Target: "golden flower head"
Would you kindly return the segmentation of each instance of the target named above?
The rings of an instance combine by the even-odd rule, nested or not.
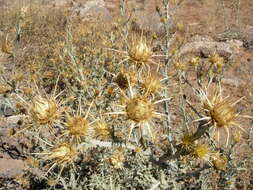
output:
[[[192,155],[196,158],[202,160],[211,164],[211,162],[217,157],[215,157],[217,153],[211,150],[209,146],[207,144],[199,142],[196,141],[194,145],[191,147]]]
[[[187,67],[188,66],[184,63],[180,61],[176,61],[175,63],[174,61],[174,66],[177,71],[182,71],[180,72],[186,71]]]
[[[224,170],[222,171],[226,170],[228,163],[227,157],[224,155],[217,154],[212,162],[214,166],[217,170]]]
[[[132,44],[130,45],[128,53],[130,60],[134,61],[135,63],[142,64],[147,63],[152,56],[153,53],[151,48],[150,48],[146,42],[147,41],[143,39],[143,37],[140,38],[142,39],[137,40],[133,40]]]
[[[77,157],[78,153],[74,145],[65,142],[60,144],[55,147],[53,147],[51,151],[46,153],[45,152],[46,156],[43,158],[46,160],[52,160],[55,164],[64,166],[67,164],[73,163],[74,161]]]
[[[209,57],[209,61],[213,64],[219,69],[223,69],[222,68],[224,65],[224,59],[221,57],[216,53],[210,56]]]
[[[81,116],[73,116],[75,117],[68,116],[66,125],[67,127],[68,134],[74,138],[74,139],[79,140],[80,140],[80,138],[89,136],[91,133],[89,125],[89,123],[86,119]]]
[[[194,156],[198,158],[205,159],[209,157],[210,152],[209,147],[205,144],[198,144],[196,145],[195,145],[193,149],[194,151]]]
[[[189,61],[189,65],[191,65],[195,67],[197,67],[200,63],[200,58],[198,57],[194,57]]]
[[[239,143],[241,139],[242,135],[242,132],[238,130],[236,130],[233,134],[233,139],[235,143]]]
[[[59,106],[55,100],[54,98],[43,98],[40,96],[38,96],[33,99],[30,111],[30,114],[33,120],[42,125],[47,125],[45,124],[51,125],[57,122],[60,117],[61,112],[59,110]]]
[[[153,75],[145,77],[144,81],[142,85],[143,87],[146,91],[146,92],[153,93],[159,92],[162,87],[161,80],[157,75]]]
[[[95,131],[94,134],[95,134],[97,138],[106,139],[110,138],[112,134],[112,130],[109,127],[106,122],[102,120],[103,121],[99,121],[95,127]]]
[[[109,159],[110,164],[116,169],[122,169],[124,165],[125,158],[124,154],[124,150],[122,148],[118,148],[120,149],[117,149]]]
[[[2,43],[1,47],[1,51],[4,53],[11,55],[13,55],[13,49],[14,49],[12,44],[11,43],[7,41],[7,38],[6,41]]]
[[[3,85],[0,84],[0,94],[4,94],[10,91],[11,89],[9,86]]]
[[[205,93],[202,89],[200,92],[200,97],[205,114],[205,116],[195,121],[206,120],[208,125],[209,123],[217,134],[218,139],[219,141],[219,130],[221,129],[225,129],[227,133],[227,140],[226,145],[228,145],[228,141],[230,136],[230,132],[235,126],[243,131],[246,131],[237,123],[237,119],[242,116],[236,110],[235,105],[241,100],[234,101],[228,96],[224,98],[222,96],[222,91],[221,86],[220,88],[216,88],[215,91],[214,95],[208,95],[207,91],[207,89]]]
[[[126,110],[127,115],[130,120],[137,122],[143,122],[143,121],[151,119],[153,117],[154,105],[149,101],[147,97],[143,96],[137,96],[132,98],[127,101]]]
[[[154,101],[154,97],[152,96],[143,95],[142,93],[134,92],[131,86],[129,86],[129,90],[126,95],[124,91],[121,91],[122,96],[120,96],[121,105],[117,105],[121,108],[121,110],[113,112],[106,113],[106,114],[115,115],[125,115],[127,118],[130,124],[130,126],[128,138],[129,139],[131,134],[132,134],[134,128],[138,126],[141,131],[140,135],[144,135],[149,134],[152,138],[152,140],[154,140],[151,128],[152,120],[156,118],[161,118],[161,116],[167,117],[162,113],[157,112],[155,108],[157,104],[166,101],[167,101],[171,98],[165,98],[160,100]]]
[[[186,134],[182,137],[181,141],[181,145],[186,149],[188,149],[192,148],[192,147],[194,144],[194,140],[192,135]]]

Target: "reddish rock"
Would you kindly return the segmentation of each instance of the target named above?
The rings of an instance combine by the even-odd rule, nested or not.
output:
[[[26,168],[26,164],[21,160],[10,159],[6,159],[2,158],[1,160],[0,158],[0,177],[5,178],[14,178],[18,175],[20,175],[22,174],[24,169]]]

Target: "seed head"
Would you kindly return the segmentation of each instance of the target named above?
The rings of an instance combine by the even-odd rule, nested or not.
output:
[[[117,149],[109,159],[110,162],[112,166],[116,169],[122,169],[124,164],[125,159],[124,154],[124,150],[122,148],[118,148],[120,149]]]
[[[43,158],[46,160],[51,160],[58,165],[65,166],[67,164],[73,163],[74,161],[77,157],[78,153],[75,147],[71,144],[64,142],[57,146],[52,149],[51,152],[46,153],[46,156]]]
[[[192,136],[187,134],[185,134],[181,140],[181,144],[185,149],[189,149],[193,147],[194,143],[194,140]]]
[[[11,88],[5,85],[1,85],[0,83],[0,94],[4,94],[11,90]]]
[[[227,167],[228,161],[226,156],[224,155],[217,154],[214,158],[213,162],[212,162],[214,166],[217,170],[221,170],[225,171]]]
[[[105,121],[99,121],[96,126],[95,129],[95,134],[97,138],[106,139],[110,138],[112,134],[112,130],[110,129]]]
[[[40,96],[38,96],[33,99],[30,111],[30,114],[34,121],[42,125],[51,125],[57,122],[60,117],[61,112],[59,111],[59,107],[57,103],[54,98],[43,98]]]
[[[209,147],[205,144],[201,144],[200,143],[196,144],[193,148],[195,158],[196,157],[201,159],[208,160],[209,158],[210,152]]]
[[[218,141],[219,139],[219,130],[221,129],[225,129],[227,133],[227,140],[226,145],[227,147],[230,135],[230,131],[236,127],[242,130],[242,131],[246,131],[237,123],[238,117],[244,117],[239,114],[241,113],[236,112],[236,108],[235,107],[236,103],[240,101],[241,100],[234,101],[228,96],[225,98],[222,97],[222,90],[223,89],[220,88],[216,89],[214,95],[210,96],[209,97],[206,91],[205,93],[202,89],[200,92],[200,97],[204,111],[205,111],[205,116],[198,120],[207,120],[207,124],[211,124],[211,126],[217,133]]]
[[[200,63],[200,58],[198,57],[194,57],[189,61],[189,65],[191,65],[195,67],[197,67]]]
[[[12,43],[11,45],[11,41],[10,43],[7,38],[9,37],[7,36],[5,40],[2,44],[1,47],[1,51],[4,53],[11,55],[13,55],[13,48],[14,50]]]
[[[67,122],[66,124],[68,132],[68,134],[74,138],[74,139],[79,140],[83,137],[86,137],[90,135],[90,131],[89,122],[84,118],[80,116],[73,116],[75,117],[68,116]]]
[[[209,57],[209,61],[213,64],[219,69],[217,70],[221,70],[224,65],[224,59],[221,57],[216,53],[210,56]]]
[[[158,76],[154,75],[150,75],[152,76],[147,76],[144,80],[143,84],[143,88],[148,92],[153,93],[159,92],[162,87],[161,80]]]
[[[184,63],[180,61],[176,61],[175,63],[174,61],[174,66],[177,71],[181,71],[182,72],[186,70],[187,69],[187,65]]]
[[[214,102],[213,106],[210,107],[209,105],[203,106],[210,111],[209,112],[209,113],[213,121],[216,125],[218,127],[223,127],[229,125],[230,122],[234,120],[237,116],[235,108],[231,99],[224,99],[219,102]]]
[[[221,96],[221,94],[216,92],[214,96],[208,99],[203,99],[202,104],[203,104],[203,108],[207,111],[207,115],[210,116],[212,121],[215,126],[220,127],[228,126],[233,120],[237,118],[238,114],[236,114],[236,111],[233,103],[235,102],[233,100],[228,97],[224,99]]]
[[[146,40],[144,40],[143,41],[142,36],[140,40],[134,40],[129,48],[128,54],[130,59],[131,60],[136,63],[139,64],[143,64],[147,63],[152,56],[153,53],[151,48],[147,45]]]
[[[134,97],[130,99],[129,99],[126,105],[126,112],[129,119],[136,122],[142,122],[150,119],[153,117],[154,105],[144,96],[136,96],[138,97]]]

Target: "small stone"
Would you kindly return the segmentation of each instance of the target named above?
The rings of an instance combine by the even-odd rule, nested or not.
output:
[[[6,159],[2,158],[1,160],[0,158],[0,177],[5,178],[13,178],[17,176],[22,174],[24,169],[26,168],[26,164],[21,160],[10,159]]]

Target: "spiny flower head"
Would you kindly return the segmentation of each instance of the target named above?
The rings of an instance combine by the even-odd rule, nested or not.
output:
[[[223,171],[227,169],[228,161],[227,157],[225,155],[217,154],[216,154],[213,161],[212,162],[214,166],[217,170],[223,170]]]
[[[148,120],[153,117],[154,105],[151,101],[149,101],[147,97],[143,96],[137,96],[132,98],[127,101],[126,110],[127,115],[130,120],[137,122],[142,122],[146,120]]]
[[[50,167],[46,173],[45,172],[45,176],[52,170],[57,166],[61,168],[60,169],[56,182],[59,178],[63,170],[66,166],[72,166],[75,171],[75,167],[74,162],[78,157],[78,153],[79,154],[75,145],[68,142],[63,142],[53,146],[53,145],[48,144],[51,146],[51,150],[49,151],[45,151],[41,153],[36,153],[34,154],[44,155],[42,160],[49,161],[52,163]]]
[[[76,114],[72,113],[72,115],[71,116],[68,112],[67,114],[66,129],[65,129],[63,134],[61,135],[63,136],[65,135],[69,137],[77,143],[81,141],[82,138],[86,138],[92,136],[92,133],[93,131],[91,127],[91,123],[87,120],[90,110],[91,106],[92,106],[93,102],[90,104],[85,116],[82,116],[83,112],[81,104],[81,100],[79,103],[78,109]]]
[[[208,110],[208,114],[211,118],[213,123],[218,127],[223,127],[229,125],[237,117],[236,110],[233,104],[235,102],[228,98],[224,99],[219,99],[219,97],[215,95],[211,101],[211,102],[209,101],[203,102],[203,106],[205,110]]]
[[[125,92],[121,91],[122,95],[120,99],[122,104],[117,106],[122,107],[120,111],[111,112],[105,114],[121,115],[125,115],[131,124],[129,132],[128,139],[129,139],[132,132],[135,127],[139,127],[140,131],[141,131],[141,135],[149,133],[151,136],[153,141],[154,139],[152,133],[150,124],[152,124],[152,120],[156,118],[161,118],[161,116],[165,116],[164,114],[157,112],[155,108],[157,104],[168,100],[171,98],[165,98],[160,100],[154,101],[152,100],[155,98],[145,95],[140,94],[142,93],[133,92],[132,86],[130,84],[129,89],[129,93],[125,95]]]
[[[246,131],[237,123],[237,119],[240,117],[244,117],[237,112],[235,106],[241,99],[234,101],[228,96],[224,98],[222,96],[222,91],[221,87],[215,89],[215,91],[214,95],[209,95],[206,88],[206,93],[202,90],[200,90],[200,97],[205,114],[203,117],[195,121],[206,120],[207,124],[211,124],[212,128],[217,132],[218,141],[219,139],[219,130],[221,129],[225,129],[227,133],[227,140],[226,145],[228,145],[228,141],[230,136],[230,132],[235,126],[243,131]]]
[[[148,45],[145,39],[144,40],[142,36],[140,39],[133,40],[129,48],[128,53],[130,60],[138,64],[142,64],[147,63],[152,56],[153,53],[151,48]]]
[[[77,157],[78,153],[74,145],[73,145],[69,143],[64,142],[52,148],[53,149],[49,152],[44,153],[47,155],[43,158],[46,160],[52,160],[55,164],[59,165],[63,165],[63,166],[67,164],[73,163],[73,162]]]
[[[152,60],[152,58],[160,56],[165,56],[163,55],[155,55],[153,51],[152,52],[151,42],[152,41],[148,42],[147,38],[144,37],[142,32],[142,34],[141,35],[137,34],[138,35],[132,35],[131,39],[130,37],[127,43],[127,50],[125,51],[123,51],[115,49],[110,49],[116,52],[120,53],[124,55],[124,58],[119,64],[126,62],[128,62],[131,67],[135,69],[141,69],[142,72],[144,68],[145,69],[150,69],[150,63],[157,65],[159,64]]]
[[[124,154],[124,150],[122,148],[118,148],[120,149],[117,149],[109,159],[110,162],[112,166],[116,169],[122,169],[124,164],[125,158]]]
[[[187,69],[187,65],[181,61],[175,61],[174,64],[175,69],[178,71],[183,72]]]
[[[201,159],[199,160],[203,160],[210,163],[211,165],[211,161],[214,160],[216,153],[217,152],[212,151],[207,144],[199,142],[196,141],[194,145],[191,147],[192,155],[196,158]]]
[[[89,122],[84,118],[80,116],[73,116],[75,117],[68,116],[66,125],[67,127],[68,132],[69,130],[69,135],[76,139],[80,139],[82,137],[88,136],[90,134],[89,129]]]
[[[0,83],[0,94],[4,94],[11,90],[11,88],[5,85],[1,85]]]
[[[153,74],[154,75],[152,75],[145,77],[145,78],[142,85],[146,92],[153,93],[159,92],[161,90],[162,86],[161,80],[158,76]]]
[[[97,125],[95,127],[95,131],[94,133],[97,138],[106,139],[110,138],[112,134],[112,130],[109,127],[106,122],[102,120],[102,121],[97,122]]]
[[[202,159],[208,156],[208,155],[210,151],[207,145],[203,144],[198,144],[196,145],[195,145],[193,149],[194,151],[194,155],[199,158],[203,158]]]
[[[30,114],[33,120],[39,124],[44,125],[51,125],[55,123],[59,120],[61,113],[60,109],[58,104],[54,98],[44,98],[40,96],[36,96],[33,100],[31,105]]]
[[[186,134],[182,137],[181,141],[181,145],[186,149],[188,149],[192,148],[192,147],[194,144],[194,140],[192,135]]]
[[[13,46],[9,40],[8,42],[8,36],[6,36],[6,38],[4,42],[2,43],[1,47],[1,51],[4,53],[11,55],[13,55],[13,48],[14,50]]]
[[[224,65],[224,59],[221,57],[216,53],[214,54],[210,56],[209,55],[209,60],[212,64],[216,66],[219,72],[223,67]]]
[[[194,57],[190,60],[189,61],[189,65],[191,65],[195,67],[199,66],[200,62],[200,58],[198,57]]]

